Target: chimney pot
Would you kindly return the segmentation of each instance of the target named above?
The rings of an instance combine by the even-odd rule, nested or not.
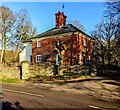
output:
[[[63,11],[62,14],[59,10],[58,13],[55,14],[56,18],[56,28],[59,28],[65,25],[66,25],[66,18],[68,18],[64,15]]]

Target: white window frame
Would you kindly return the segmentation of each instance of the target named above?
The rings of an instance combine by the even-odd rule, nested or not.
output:
[[[88,59],[89,60],[91,60],[91,56],[89,54]]]
[[[78,64],[81,64],[81,54],[82,53],[78,54]]]
[[[83,46],[86,47],[87,46],[86,41],[87,40],[83,40]]]
[[[59,46],[60,45],[60,41],[57,41],[57,45]]]
[[[38,48],[41,47],[41,41],[39,39],[37,42],[37,46]]]
[[[58,53],[56,56],[56,65],[58,65]]]
[[[36,62],[41,62],[41,55],[36,55]],[[39,57],[39,58],[38,59],[38,57]]]

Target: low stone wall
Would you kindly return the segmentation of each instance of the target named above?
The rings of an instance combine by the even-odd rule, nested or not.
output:
[[[42,75],[41,76],[47,75],[48,76],[53,75],[53,65],[41,64],[39,65],[30,65],[29,68],[29,76],[31,77],[38,76]]]
[[[47,64],[31,65],[26,61],[24,61],[24,63],[23,61],[21,65],[22,67],[22,79],[25,80],[23,79],[28,79],[29,77],[42,76],[51,76],[55,74],[54,65]],[[64,66],[58,66],[58,75],[70,74],[70,73],[74,74],[78,73],[82,75],[84,74],[88,74],[88,68],[83,66],[77,65],[72,66],[66,65],[62,65]],[[1,66],[0,72],[1,74],[0,73],[0,78],[20,78],[20,71],[17,66]]]
[[[20,76],[19,71],[17,66],[9,66],[1,65],[0,74],[0,78],[19,78]]]
[[[76,65],[72,66],[66,65],[62,65],[64,66],[59,67],[59,74],[61,75],[65,74],[69,73],[68,74],[70,73],[77,74],[75,73],[80,74],[88,74],[88,68],[84,66]]]
[[[32,77],[42,75],[40,76],[48,75],[46,76],[54,75],[54,65],[41,64],[39,65],[30,65],[29,68],[29,76]],[[76,74],[76,73],[87,74],[88,72],[88,68],[78,65],[72,66],[64,65],[62,66],[58,66],[58,75],[62,75],[71,73]]]

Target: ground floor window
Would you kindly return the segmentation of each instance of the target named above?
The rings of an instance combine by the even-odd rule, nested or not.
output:
[[[60,64],[59,63],[58,59],[59,55],[57,53],[56,58],[56,65]]]
[[[41,55],[37,55],[36,58],[36,62],[41,62]]]
[[[88,60],[91,60],[90,54],[88,57]]]
[[[81,54],[78,54],[78,64],[81,64]]]
[[[42,55],[42,62],[49,62],[50,60],[50,54],[44,54],[46,55]]]

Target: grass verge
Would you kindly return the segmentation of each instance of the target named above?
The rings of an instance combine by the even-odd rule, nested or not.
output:
[[[76,74],[78,73],[74,74],[75,73],[70,73],[68,74],[60,75],[54,76],[56,75],[52,76],[46,76],[36,75],[38,76],[28,78],[26,81],[28,81],[32,82],[30,81],[35,82],[47,83],[48,81],[48,83],[51,82],[51,83],[61,81],[67,81],[71,80],[80,79],[78,80],[87,79],[91,77],[86,74]]]
[[[5,78],[1,80],[3,81],[1,82],[13,83],[18,83],[22,80],[15,78]]]

